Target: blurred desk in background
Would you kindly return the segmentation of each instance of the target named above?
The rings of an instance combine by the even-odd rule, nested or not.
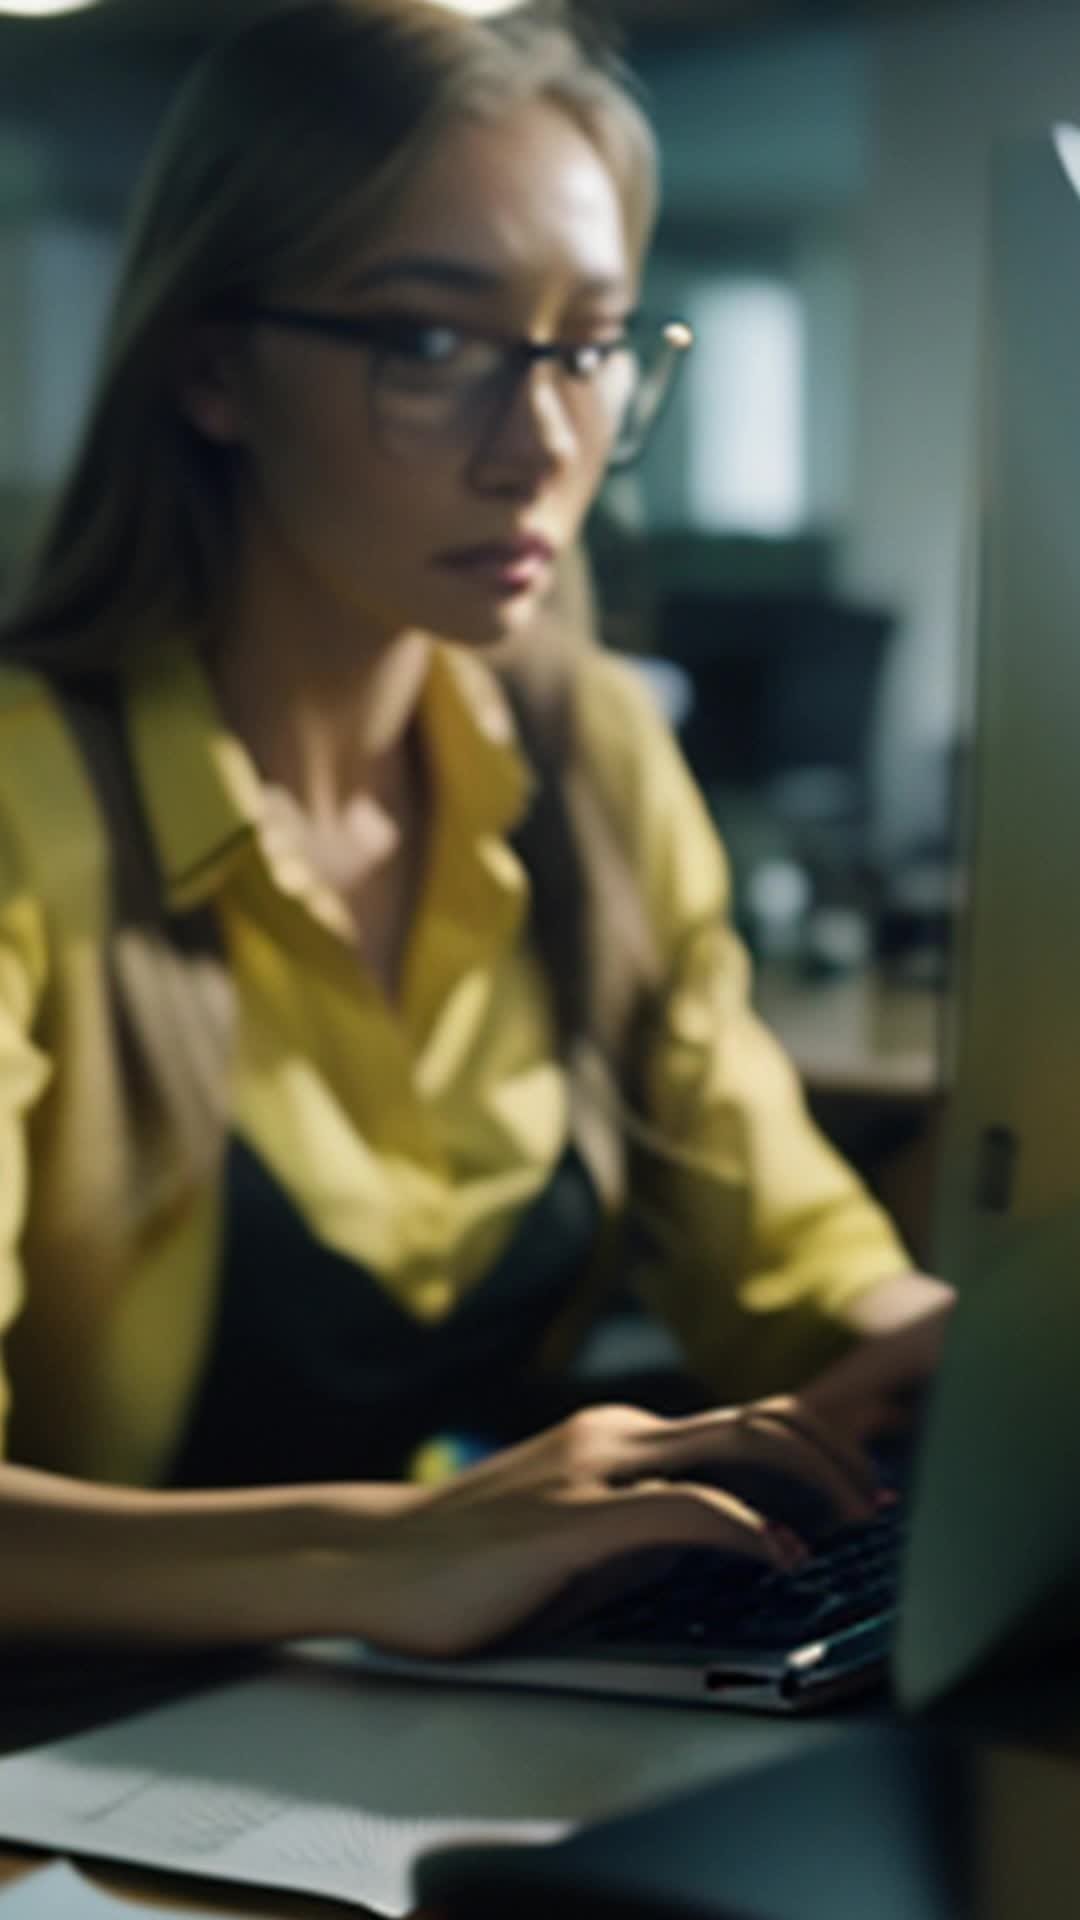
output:
[[[916,1261],[930,1263],[935,1186],[944,1098],[940,1037],[944,1000],[940,990],[895,984],[874,969],[837,979],[811,980],[789,969],[766,965],[758,971],[755,998],[758,1010],[788,1051],[803,1079],[810,1108],[825,1133],[858,1170],[894,1218]]]
[[[924,1104],[936,1097],[940,1088],[939,1031],[943,996],[935,990],[894,984],[874,969],[837,979],[811,980],[788,969],[765,965],[758,971],[755,999],[759,1011],[790,1053],[811,1095],[838,1095]]]

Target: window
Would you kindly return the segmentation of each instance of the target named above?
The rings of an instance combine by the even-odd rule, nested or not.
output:
[[[805,417],[805,351],[803,301],[792,282],[760,275],[731,274],[699,285],[689,298],[689,316],[697,340],[688,371],[688,509],[691,526],[706,531],[740,531],[779,537],[801,529],[808,517]]]

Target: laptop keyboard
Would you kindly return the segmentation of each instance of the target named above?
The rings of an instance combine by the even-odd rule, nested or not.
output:
[[[609,1603],[580,1627],[575,1636],[606,1646],[739,1647],[755,1651],[782,1648],[817,1639],[891,1609],[896,1600],[905,1527],[901,1502],[866,1524],[834,1533],[802,1568],[790,1574],[725,1559],[719,1572],[716,1555],[691,1549],[680,1559],[677,1571],[650,1589],[639,1589]]]

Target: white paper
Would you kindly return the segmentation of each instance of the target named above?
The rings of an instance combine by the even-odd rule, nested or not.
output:
[[[457,1689],[379,1678],[297,1659],[254,1679],[211,1689],[188,1699],[0,1761],[0,1836],[10,1841],[356,1902],[391,1916],[409,1912],[411,1867],[421,1853],[455,1841],[553,1841],[583,1822],[781,1758],[837,1736],[837,1729],[631,1702]]]

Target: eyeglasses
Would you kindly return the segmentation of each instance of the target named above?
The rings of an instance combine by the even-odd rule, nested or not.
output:
[[[549,363],[560,377],[563,402],[578,435],[589,443],[606,442],[608,468],[624,468],[638,457],[670,391],[673,379],[694,338],[690,327],[678,319],[659,324],[635,316],[611,337],[575,342],[512,340],[402,314],[354,316],[271,305],[254,305],[232,316],[252,323],[314,334],[370,353],[369,388],[374,425],[385,450],[406,455],[440,444],[464,444],[488,431],[536,364]]]

